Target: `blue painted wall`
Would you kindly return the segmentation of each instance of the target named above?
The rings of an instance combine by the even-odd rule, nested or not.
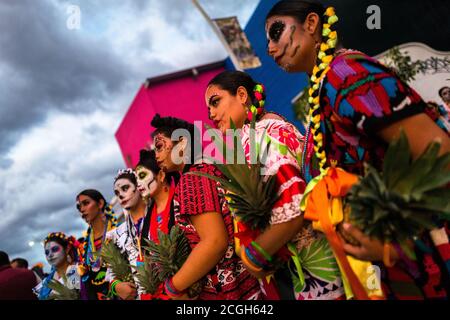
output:
[[[248,73],[257,81],[265,85],[267,93],[266,105],[267,109],[281,114],[298,127],[304,133],[304,128],[300,121],[296,120],[292,105],[292,100],[307,85],[307,78],[305,74],[289,74],[280,69],[273,60],[267,53],[267,44],[265,32],[265,18],[268,12],[278,0],[262,0],[254,12],[245,29],[245,32],[252,46],[262,63],[262,67],[244,70]],[[226,60],[226,69],[234,69],[230,60]]]

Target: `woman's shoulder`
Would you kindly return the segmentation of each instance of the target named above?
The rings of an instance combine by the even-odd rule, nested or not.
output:
[[[349,49],[342,49],[336,53],[336,56],[330,64],[330,70],[326,78],[330,81],[336,82],[337,81],[344,81],[348,78],[352,78],[360,76],[368,76],[369,74],[386,73],[395,76],[394,71],[386,66],[378,60],[360,51]]]
[[[381,64],[379,61],[372,57],[360,51],[352,49],[342,49],[337,51],[335,57],[329,66],[333,67],[347,62],[348,63],[360,63],[366,61],[374,63]]]
[[[268,113],[268,116],[263,117],[261,120],[257,121],[255,125],[255,129],[258,133],[266,131],[265,132],[270,135],[271,132],[277,132],[280,128],[284,128],[289,130],[293,132],[299,132],[295,125],[279,115],[275,113]],[[243,132],[248,134],[249,130],[250,130],[251,126],[250,124],[245,124],[243,127]]]

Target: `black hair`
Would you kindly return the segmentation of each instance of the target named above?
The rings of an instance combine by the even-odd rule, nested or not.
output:
[[[81,195],[87,196],[93,200],[99,204],[102,199],[104,203],[102,209],[101,207],[101,211],[104,211],[106,204],[107,203],[105,198],[98,190],[92,189],[88,189],[81,191],[76,197],[77,201]]]
[[[191,154],[191,163],[194,163],[201,155],[201,148],[202,144],[201,139],[201,135],[197,128],[193,124],[181,119],[173,117],[161,117],[158,113],[152,118],[151,124],[156,130],[152,134],[152,139],[158,134],[162,134],[170,139],[174,131],[178,129],[184,129],[188,131],[190,135],[191,141],[187,140],[187,147],[190,148]],[[196,150],[195,145],[200,145],[200,150]],[[174,141],[174,145],[178,143],[178,141]]]
[[[0,267],[8,265],[10,265],[10,262],[9,257],[7,253],[3,251],[0,251]]]
[[[311,13],[316,13],[319,17],[321,22],[323,22],[323,16],[325,13],[325,7],[317,1],[291,0],[281,0],[275,4],[266,16],[266,20],[274,16],[289,16],[294,18],[300,23],[304,23],[307,16]]]
[[[46,244],[49,242],[55,242],[61,245],[64,249],[65,251],[68,247],[69,249],[69,253],[74,262],[75,260],[76,262],[78,255],[77,249],[75,246],[75,238],[71,236],[67,237],[64,233],[60,232],[53,232],[48,235],[44,240],[44,244]]]
[[[115,177],[114,182],[115,183],[120,179],[126,179],[130,181],[130,182],[136,186],[137,186],[137,180],[135,174],[130,172],[124,172],[119,174]]]
[[[29,265],[27,260],[23,258],[16,258],[12,260],[11,263],[12,265],[12,263],[16,263],[19,268],[29,269],[28,268]]]
[[[266,20],[274,16],[288,16],[292,17],[296,19],[298,23],[304,23],[308,15],[312,13],[316,13],[318,15],[320,23],[319,24],[319,30],[321,30],[324,22],[324,16],[326,12],[326,8],[320,3],[316,1],[294,0],[281,0],[275,4],[266,16]],[[336,49],[334,48],[330,48],[324,52],[327,55],[333,55]],[[336,46],[337,48],[341,47],[341,43],[339,37],[338,37]],[[336,24],[330,26],[330,31],[336,31]],[[320,60],[317,61],[320,63]]]
[[[440,92],[438,92],[440,97],[443,98],[442,93],[445,89],[450,89],[450,87],[446,86],[442,87],[439,91]]]
[[[50,236],[45,239],[45,243],[51,242],[55,242],[59,244],[65,249],[66,249],[69,243],[68,241],[57,236]]]
[[[219,86],[221,89],[226,91],[232,95],[236,96],[238,88],[242,86],[246,89],[251,101],[251,104],[256,106],[260,104],[259,103],[254,94],[254,88],[258,83],[248,74],[244,72],[240,71],[224,71],[214,77],[208,84],[208,86],[215,85]],[[263,92],[263,100],[265,100],[265,92]]]
[[[161,169],[158,165],[157,162],[155,152],[154,150],[149,150],[144,149],[140,150],[140,156],[138,164],[137,163],[136,168],[140,166],[147,168],[147,169],[152,171],[154,175],[158,174]]]
[[[157,175],[161,170],[161,169],[158,165],[156,158],[156,154],[154,150],[149,150],[143,149],[141,150],[140,151],[140,158],[138,163],[136,166],[137,169],[140,166],[144,167],[149,170],[153,172],[154,175]],[[179,177],[179,173],[177,172],[167,172],[165,175],[165,182],[169,184],[173,181],[176,183],[178,181]]]

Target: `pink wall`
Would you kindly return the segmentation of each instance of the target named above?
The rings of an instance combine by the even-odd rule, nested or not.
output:
[[[204,95],[208,82],[216,75],[224,70],[224,68],[219,68],[208,71],[202,72],[195,78],[188,76],[151,85],[147,88],[143,85],[138,92],[127,112],[115,135],[127,166],[134,167],[139,160],[139,150],[148,146],[152,143],[150,135],[153,130],[150,123],[154,115],[158,113],[162,116],[171,116],[180,118],[190,122],[201,121],[213,125],[208,119],[208,112],[205,104]]]

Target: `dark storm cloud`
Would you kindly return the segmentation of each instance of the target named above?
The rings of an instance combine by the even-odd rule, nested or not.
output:
[[[50,0],[0,0],[0,182],[0,249],[9,252],[11,258],[22,256],[34,263],[45,259],[40,243],[29,248],[28,241],[40,242],[50,231],[62,231],[79,237],[86,227],[75,208],[75,196],[81,189],[92,188],[100,190],[108,201],[113,196],[112,183],[117,170],[124,167],[124,163],[114,137],[114,132],[142,82],[147,78],[205,62],[205,58],[221,59],[213,54],[222,48],[207,48],[191,56],[188,49],[183,52],[169,52],[174,47],[162,48],[154,40],[155,34],[160,36],[166,30],[155,30],[150,22],[144,29],[138,25],[128,26],[129,19],[139,22],[158,18],[177,30],[170,41],[184,43],[189,39],[191,48],[213,33],[189,0],[136,0],[132,1],[110,0],[97,1],[83,0],[60,1]],[[202,4],[212,17],[228,16],[251,9],[258,1],[201,0]],[[69,30],[66,26],[67,14],[65,9],[68,3],[81,6],[82,14],[82,30]],[[47,133],[37,133],[32,129],[52,126],[52,121],[44,121],[61,115],[74,116],[71,123]],[[19,156],[7,154],[20,143],[35,134],[40,138],[25,144]],[[109,23],[125,32],[118,35],[108,33]],[[29,152],[30,143],[49,148]],[[168,56],[154,58],[154,50]],[[86,115],[94,120],[89,122],[79,120]],[[65,139],[52,139],[56,136]]]
[[[90,112],[93,102],[103,99],[108,92],[118,90],[129,75],[124,62],[110,51],[108,43],[103,41],[80,37],[79,32],[75,30],[69,30],[66,26],[67,14],[48,2],[28,0],[24,1],[4,1],[0,3],[0,58],[0,126],[0,153],[4,153],[19,136],[22,131],[43,120],[49,110],[56,109],[72,113]]]

